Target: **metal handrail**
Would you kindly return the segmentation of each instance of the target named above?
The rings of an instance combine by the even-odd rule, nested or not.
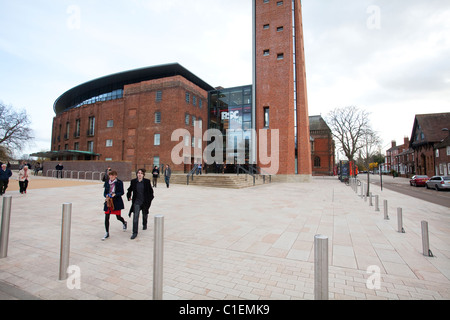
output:
[[[239,175],[239,171],[241,170],[245,172],[253,177],[253,184],[255,187],[255,183],[256,177],[253,173],[246,169],[242,166],[239,163],[237,166],[237,175]]]
[[[194,164],[194,166],[191,170],[187,175],[187,185],[189,185],[189,175],[191,175],[191,180],[193,181],[194,179],[193,178],[194,174],[198,167],[198,164]]]

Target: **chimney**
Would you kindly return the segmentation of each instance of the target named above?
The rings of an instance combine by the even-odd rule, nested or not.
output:
[[[395,147],[396,147],[396,141],[394,140],[391,141],[392,148]]]
[[[404,137],[404,144],[405,148],[409,148],[409,137]]]

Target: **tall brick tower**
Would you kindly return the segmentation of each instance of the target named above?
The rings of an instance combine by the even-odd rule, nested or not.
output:
[[[285,176],[287,181],[309,181],[312,175],[309,124],[306,83],[305,58],[304,51],[301,0],[253,0],[254,44],[253,49],[254,72],[253,77],[254,87],[254,120],[256,132],[266,129],[270,132],[274,129],[278,129],[280,140],[278,173],[280,177]]]

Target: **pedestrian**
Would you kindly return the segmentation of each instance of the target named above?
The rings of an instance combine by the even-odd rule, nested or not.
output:
[[[55,168],[57,170],[56,174],[57,173],[56,177],[57,179],[59,174],[61,179],[62,177],[62,171],[64,167],[62,164],[63,163],[58,163]]]
[[[198,174],[202,175],[202,163],[200,162],[197,167],[197,176]]]
[[[111,171],[111,167],[109,165],[105,171],[103,178],[102,176],[102,181],[106,182],[109,178],[109,172]]]
[[[115,215],[118,221],[122,222],[124,232],[127,228],[127,222],[121,216],[121,210],[124,209],[124,204],[122,198],[124,194],[124,189],[123,182],[117,178],[117,172],[113,170],[109,172],[109,178],[104,184],[104,193],[105,201],[104,205],[105,219],[105,227],[106,231],[105,235],[102,240],[109,238],[109,234],[110,216]]]
[[[167,188],[169,188],[170,179],[171,175],[171,169],[168,164],[167,164],[164,170],[165,183],[166,183]]]
[[[6,163],[5,163],[1,165],[0,172],[0,195],[2,195],[5,193],[9,183],[9,179],[12,175],[12,173],[10,169],[8,168]]]
[[[130,181],[130,186],[127,191],[127,197],[128,201],[132,200],[132,204],[129,213],[129,218],[133,212],[133,229],[131,238],[132,240],[136,238],[138,234],[139,217],[140,211],[142,211],[143,219],[143,230],[146,230],[147,228],[148,217],[149,211],[154,195],[153,189],[150,183],[150,180],[145,178],[145,169],[139,169],[136,173],[136,178]]]
[[[153,187],[156,188],[157,186],[157,180],[159,177],[160,172],[158,166],[155,165],[152,172],[152,179]]]
[[[19,190],[21,194],[27,193],[27,190],[30,176],[28,167],[26,164],[19,172]]]

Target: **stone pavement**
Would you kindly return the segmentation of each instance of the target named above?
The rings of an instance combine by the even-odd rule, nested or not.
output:
[[[129,229],[123,233],[121,223],[111,218],[110,239],[101,242],[104,231],[102,183],[52,188],[29,189],[28,194],[22,195],[13,190],[6,192],[13,197],[8,257],[0,260],[0,299],[28,299],[33,297],[45,300],[64,299],[152,299],[153,216],[161,213],[165,217],[163,298],[167,300],[232,299],[314,300],[314,236],[320,233],[329,237],[329,283],[330,299],[338,300],[351,299],[367,300],[378,299],[450,299],[450,209],[390,191],[372,187],[373,192],[380,195],[380,212],[376,212],[349,187],[332,178],[314,178],[312,183],[276,183],[238,190],[172,185],[168,190],[162,182],[156,190],[149,219],[152,223],[146,231],[141,230],[136,240],[131,240],[131,220],[127,214],[131,203],[124,198],[126,208],[122,214],[129,223]],[[68,281],[58,281],[62,206],[65,201],[73,204],[72,218],[70,264],[80,269],[80,288],[69,289],[76,283],[71,277]],[[430,247],[435,257],[422,256],[421,220],[428,220],[430,231]],[[402,207],[405,233],[397,233],[396,207]],[[370,268],[380,269],[380,285],[373,287],[373,273],[366,271]],[[383,199],[387,200],[391,220],[383,220]],[[35,181],[48,178],[36,177]]]

